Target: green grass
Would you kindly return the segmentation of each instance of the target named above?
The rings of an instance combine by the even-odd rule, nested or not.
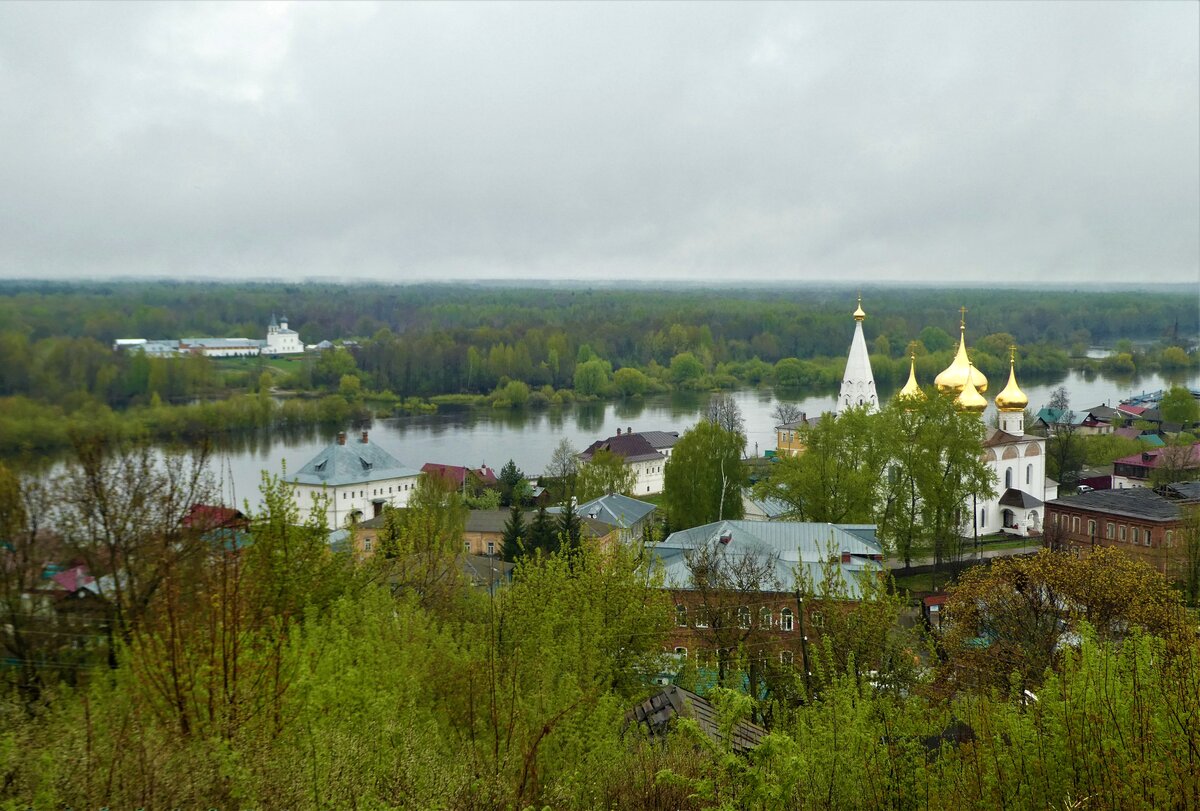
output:
[[[936,572],[938,573],[914,574],[895,577],[896,589],[913,593],[926,593],[943,590],[949,584],[953,582],[953,575],[947,572]]]

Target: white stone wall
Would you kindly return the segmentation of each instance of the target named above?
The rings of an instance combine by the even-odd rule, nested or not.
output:
[[[299,484],[294,485],[296,502],[301,522],[307,522],[312,512],[314,498],[323,494],[328,497],[326,512],[326,524],[331,529],[345,527],[350,516],[358,512],[360,521],[374,517],[374,504],[379,501],[395,507],[405,507],[417,485],[418,475],[334,487]]]
[[[990,449],[1000,458],[986,463],[996,476],[995,497],[975,504],[979,536],[1003,531],[1003,508],[998,502],[1008,488],[1019,490],[1031,495],[1044,502],[1046,498],[1045,449],[1045,439],[1035,438],[1012,445],[1000,446]],[[1017,525],[1016,534],[1025,535],[1032,530],[1041,531],[1044,527],[1044,507],[1038,507],[1028,511],[1018,508],[1006,508],[1013,510]],[[1014,458],[1003,458],[1006,451],[1014,446],[1019,454]],[[968,521],[963,533],[969,537],[975,530],[975,526]],[[966,512],[970,517],[972,505],[968,504]],[[1037,454],[1030,454],[1033,448],[1037,449]]]

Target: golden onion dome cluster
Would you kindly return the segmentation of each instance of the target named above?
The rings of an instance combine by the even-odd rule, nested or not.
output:
[[[968,356],[965,339],[965,309],[964,317],[960,324],[960,340],[956,354],[951,364],[935,377],[934,383],[942,394],[956,394],[955,402],[965,411],[981,414],[987,408],[987,400],[982,394],[987,391],[988,382],[986,376],[975,367]],[[1021,412],[1028,406],[1028,399],[1017,383],[1015,372],[1015,347],[1010,347],[1010,372],[1007,384],[994,401],[1001,412]],[[908,380],[897,396],[907,399],[920,398],[924,396],[917,382],[915,371],[915,353],[910,353],[910,371]]]

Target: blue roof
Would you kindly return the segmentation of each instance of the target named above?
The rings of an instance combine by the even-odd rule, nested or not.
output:
[[[320,452],[296,473],[288,478],[295,483],[322,486],[337,486],[396,478],[420,476],[420,472],[405,466],[398,460],[373,442],[349,441],[340,445],[336,440]]]
[[[591,518],[603,524],[623,528],[628,528],[636,524],[656,509],[654,504],[642,501],[620,494],[609,494],[578,505],[575,511],[578,515]],[[547,509],[547,513],[556,514],[561,512],[561,505]]]
[[[776,583],[762,585],[762,591],[794,591],[800,581],[820,591],[824,583],[824,562],[835,556],[840,560],[832,569],[839,572],[850,596],[859,596],[858,576],[861,572],[881,569],[882,546],[875,534],[875,525],[839,524],[781,521],[771,522],[737,520],[716,522],[674,533],[652,550],[662,568],[666,583],[670,588],[686,589],[691,587],[691,573],[687,565],[688,553],[706,547],[726,556],[774,557],[775,562],[772,577]],[[840,562],[847,553],[850,557],[849,562]],[[729,537],[726,543],[721,543],[721,537]]]

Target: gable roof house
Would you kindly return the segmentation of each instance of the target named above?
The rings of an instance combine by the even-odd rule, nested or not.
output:
[[[497,476],[491,468],[484,466],[477,468],[469,468],[462,466],[433,463],[426,463],[421,467],[421,472],[440,478],[450,486],[456,489],[462,489],[473,476],[484,487],[492,487],[498,484]]]
[[[1190,446],[1166,446],[1146,450],[1140,453],[1113,460],[1113,488],[1120,489],[1147,487],[1157,469],[1175,468],[1180,471],[1200,471],[1200,441]]]
[[[285,477],[293,486],[300,521],[309,521],[319,497],[327,497],[325,521],[328,528],[340,528],[351,522],[381,515],[385,504],[397,507],[406,506],[421,473],[406,466],[370,439],[365,429],[357,442],[348,442],[344,432],[296,472]]]
[[[657,506],[620,494],[608,494],[578,505],[575,509],[576,513],[587,521],[604,526],[608,533],[615,531],[617,540],[628,543],[642,538],[645,528],[651,524]],[[562,506],[547,508],[547,514],[561,514]]]
[[[661,492],[663,485],[663,473],[666,461],[670,456],[672,448],[679,438],[678,432],[652,431],[634,433],[630,427],[624,434],[619,427],[615,436],[594,442],[579,455],[579,459],[584,462],[590,461],[595,453],[604,450],[622,459],[636,474],[634,494],[651,494]]]

